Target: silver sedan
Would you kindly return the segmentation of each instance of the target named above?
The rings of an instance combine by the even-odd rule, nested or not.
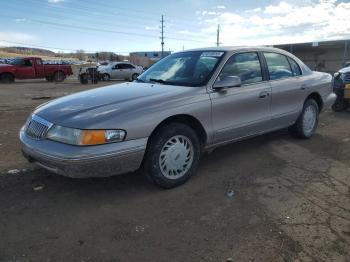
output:
[[[73,177],[96,177],[116,175],[141,169],[146,176],[157,185],[166,188],[178,186],[188,180],[196,171],[202,152],[224,144],[284,128],[288,128],[293,135],[305,139],[312,137],[317,127],[319,113],[333,104],[336,98],[331,87],[332,78],[329,74],[311,71],[304,63],[290,53],[275,48],[247,48],[217,48],[199,49],[175,53],[158,62],[137,78],[134,82],[108,86],[70,95],[50,102],[38,107],[30,116],[20,132],[20,137],[23,147],[23,153],[28,160],[58,174]]]

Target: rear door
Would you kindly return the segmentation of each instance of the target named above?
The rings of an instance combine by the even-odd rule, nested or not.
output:
[[[210,95],[212,102],[212,116],[213,126],[215,130],[215,142],[221,142],[251,135],[262,132],[269,128],[270,120],[270,114],[271,88],[268,82],[264,81],[266,77],[263,73],[261,61],[257,52],[245,52],[232,55],[227,61],[219,75],[217,81],[226,76],[240,76],[243,86],[227,88],[220,91],[211,91]]]
[[[286,126],[294,122],[301,110],[305,93],[305,88],[301,70],[298,64],[293,59],[282,54],[271,52],[264,52],[264,56],[266,60],[267,68],[269,75],[270,82],[272,90],[271,115],[274,126]]]
[[[21,64],[17,66],[16,73],[16,77],[22,79],[28,79],[35,78],[35,70],[33,64],[33,60],[31,59],[23,59],[22,63]]]

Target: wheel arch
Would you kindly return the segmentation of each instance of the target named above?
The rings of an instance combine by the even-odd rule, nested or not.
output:
[[[0,77],[3,75],[10,75],[14,78],[15,78],[15,74],[12,72],[5,71],[5,72],[0,73]]]
[[[52,75],[53,78],[55,74],[60,72],[63,73],[66,77],[66,72],[65,74],[64,70],[60,69],[55,70]]]
[[[170,123],[181,123],[186,125],[192,128],[196,133],[200,141],[202,147],[204,147],[207,141],[208,135],[200,121],[195,117],[191,115],[187,114],[178,114],[176,115],[170,116],[165,119],[158,124],[153,130],[148,140],[149,141],[151,140],[158,129]]]
[[[307,98],[306,97],[305,102],[309,99],[314,99],[316,102],[319,108],[319,111],[322,111],[324,104],[322,98],[320,94],[316,92],[312,92],[314,93],[309,94]]]

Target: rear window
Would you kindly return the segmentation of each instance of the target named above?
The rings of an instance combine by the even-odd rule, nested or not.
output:
[[[270,79],[270,80],[274,80],[293,76],[292,70],[287,58],[287,57],[281,54],[275,53],[264,53],[265,58],[267,63]]]

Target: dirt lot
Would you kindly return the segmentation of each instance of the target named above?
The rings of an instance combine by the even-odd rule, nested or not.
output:
[[[290,137],[287,132],[282,131],[220,148],[203,157],[197,175],[186,184],[173,190],[162,190],[149,184],[137,173],[108,178],[76,180],[53,175],[41,169],[30,167],[21,156],[17,133],[30,111],[37,105],[50,99],[89,88],[70,81],[60,84],[25,81],[10,85],[0,85],[0,261],[350,261],[350,112],[338,113],[327,112],[322,115],[317,135],[309,140],[297,140]],[[227,197],[226,192],[232,188],[235,192],[234,197]],[[7,174],[9,169],[20,169],[18,174]]]

